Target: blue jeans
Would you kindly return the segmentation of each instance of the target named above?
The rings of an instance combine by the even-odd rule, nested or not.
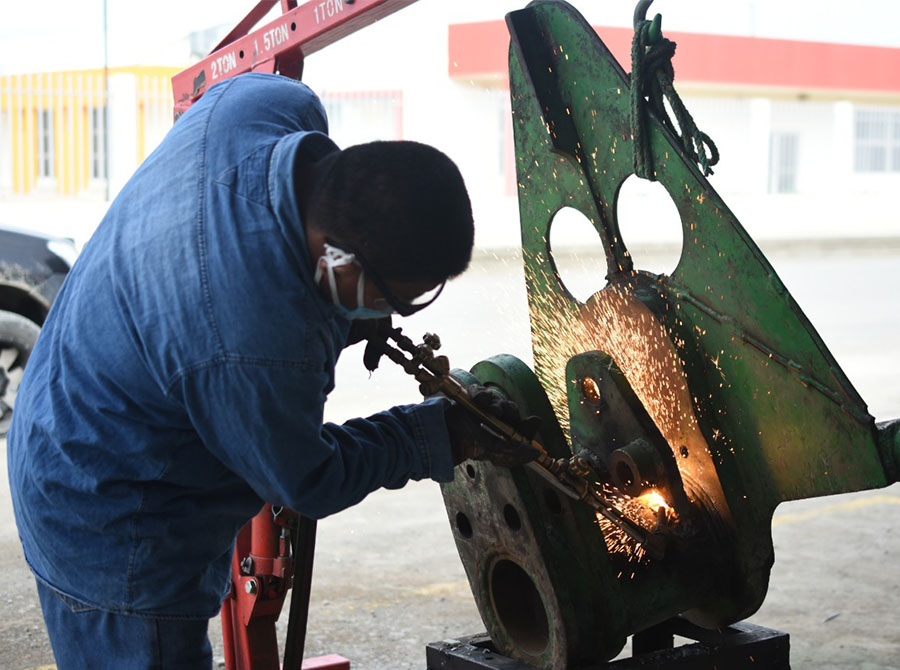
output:
[[[37,587],[42,609],[58,670],[210,670],[212,666],[212,650],[207,634],[208,620],[161,618],[119,614],[95,608],[63,595],[37,580]]]

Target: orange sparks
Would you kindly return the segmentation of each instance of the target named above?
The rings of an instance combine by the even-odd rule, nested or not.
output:
[[[662,508],[668,510],[669,506],[666,500],[659,492],[654,489],[652,489],[638,497],[637,500],[651,509],[655,512]]]

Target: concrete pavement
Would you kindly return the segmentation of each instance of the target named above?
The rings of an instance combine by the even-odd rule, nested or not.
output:
[[[456,552],[437,485],[421,481],[398,491],[378,491],[357,507],[320,522],[307,654],[339,653],[351,659],[354,670],[424,669],[424,645],[431,641],[483,631]],[[767,600],[751,622],[790,632],[794,670],[900,670],[900,484],[885,489],[785,504],[778,509],[773,526],[776,559]],[[900,252],[873,250],[870,254],[773,252],[768,256],[878,419],[900,418],[900,337],[900,299],[896,294]],[[404,322],[405,331],[418,338],[426,328],[440,333],[453,363],[462,367],[498,352],[510,352],[530,361],[526,310],[520,270],[516,259],[485,259],[451,286],[433,308]],[[0,618],[0,668],[11,670],[44,668],[53,663],[31,578],[17,542],[6,483],[6,443],[0,439]],[[384,368],[370,378],[359,366],[359,348],[348,350],[338,370],[338,387],[325,408],[330,420],[363,414],[391,404],[415,401],[415,383],[396,369]],[[217,621],[212,623],[211,638],[220,646]]]

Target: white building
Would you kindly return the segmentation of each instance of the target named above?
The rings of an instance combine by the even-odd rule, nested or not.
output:
[[[900,216],[892,200],[900,185],[900,48],[667,31],[665,35],[679,43],[675,59],[676,86],[701,129],[714,138],[723,157],[710,181],[753,236],[761,239],[880,238],[900,236]],[[343,145],[374,139],[414,139],[436,145],[457,161],[470,187],[481,247],[517,247],[519,238],[506,65],[509,38],[501,14],[515,3],[418,3],[307,58],[303,79],[323,96],[336,142]],[[171,94],[164,83],[178,68],[140,68],[110,70],[108,116],[103,111],[105,86],[98,72],[11,76],[0,79],[0,220],[20,225],[49,220],[52,229],[84,240],[105,209],[107,189],[112,196],[163,134],[170,121]],[[660,186],[632,179],[624,187],[619,218],[642,222],[622,226],[626,241],[643,243],[673,240],[678,226],[664,220],[674,212]],[[627,72],[631,29],[594,25]],[[185,67],[189,64],[190,45],[185,44]]]

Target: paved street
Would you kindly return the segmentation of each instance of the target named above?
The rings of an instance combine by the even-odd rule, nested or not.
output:
[[[437,485],[421,481],[398,491],[378,491],[357,507],[321,522],[310,621],[309,654],[339,653],[351,659],[354,670],[424,669],[424,644],[434,640],[483,631],[456,552]],[[751,621],[791,633],[794,670],[900,670],[900,484],[885,489],[785,504],[779,508],[773,524],[776,558],[767,601]],[[879,420],[900,417],[900,280],[900,245],[865,250],[772,250],[769,256],[775,268]],[[525,297],[518,260],[481,259],[469,274],[450,285],[436,306],[405,321],[404,330],[416,338],[426,329],[440,333],[452,363],[461,367],[502,351],[530,360]],[[42,668],[53,663],[30,576],[17,543],[6,483],[6,441],[0,441],[0,568],[4,577],[0,598],[0,669],[19,670]],[[336,420],[416,399],[415,383],[396,369],[379,369],[371,378],[360,366],[360,348],[347,351],[338,372],[338,387],[326,406],[329,419]],[[220,645],[215,621],[212,638]]]

